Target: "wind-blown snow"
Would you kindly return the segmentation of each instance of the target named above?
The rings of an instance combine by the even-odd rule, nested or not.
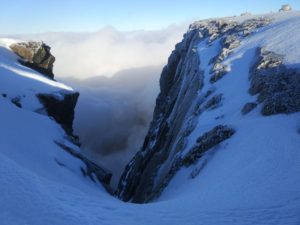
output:
[[[289,35],[293,31],[292,43],[300,42],[300,13],[287,13],[286,16],[278,16],[277,25],[270,25],[243,41],[241,45],[225,62],[231,64],[231,71],[221,80],[216,83],[217,91],[224,94],[223,106],[215,110],[203,113],[199,119],[198,126],[190,138],[189,142],[218,123],[227,123],[238,129],[236,134],[214,151],[210,151],[206,157],[209,161],[196,178],[190,179],[190,173],[194,168],[182,169],[171,182],[160,198],[155,202],[144,205],[138,205],[121,202],[106,194],[102,188],[82,176],[79,169],[82,163],[71,157],[54,144],[54,140],[65,141],[63,130],[52,120],[45,116],[33,112],[38,103],[34,98],[34,94],[42,90],[51,93],[56,90],[61,90],[60,84],[44,82],[34,77],[42,75],[18,64],[15,56],[4,47],[0,47],[0,92],[6,92],[11,96],[26,94],[26,105],[35,107],[19,108],[12,104],[9,98],[0,96],[0,185],[0,224],[10,225],[21,224],[39,225],[44,224],[68,225],[85,224],[129,225],[140,224],[185,224],[189,225],[198,224],[213,225],[234,224],[238,225],[249,224],[283,224],[296,225],[300,223],[300,138],[299,129],[300,113],[263,117],[259,112],[259,107],[245,116],[241,116],[240,111],[244,103],[254,99],[247,92],[249,87],[248,74],[255,47],[268,42],[268,48],[290,56],[286,57],[286,64],[296,65],[300,61],[299,53],[290,52]],[[203,59],[208,52],[210,57],[214,56],[217,44],[208,48],[201,42],[198,50]],[[209,59],[205,59],[201,67],[207,72]],[[21,70],[32,75],[24,77]],[[214,119],[224,113],[224,119]],[[208,88],[207,81],[204,88]]]

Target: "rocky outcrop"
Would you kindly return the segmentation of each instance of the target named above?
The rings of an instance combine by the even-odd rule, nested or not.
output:
[[[257,101],[262,104],[262,108],[261,113],[266,116],[271,115],[282,113],[288,114],[300,111],[300,73],[296,70],[287,68],[282,64],[284,56],[268,51],[263,48],[259,48],[257,51],[257,60],[254,64],[252,68],[250,76],[251,84],[249,91],[251,95],[258,95]]]
[[[75,107],[79,96],[79,93],[65,86],[59,84],[54,81],[44,82],[42,86],[34,86],[39,85],[34,82],[30,82],[28,89],[30,89],[30,94],[18,92],[18,95],[10,95],[2,92],[1,95],[9,100],[17,107],[27,110],[34,110],[34,112],[42,114],[49,117],[63,128],[66,133],[62,132],[62,137],[51,141],[53,141],[64,151],[65,151],[82,162],[79,172],[81,171],[83,176],[89,178],[95,182],[101,183],[108,192],[112,193],[110,186],[110,182],[112,174],[87,158],[80,150],[80,143],[78,137],[73,134],[73,123],[75,111]],[[41,42],[24,42],[11,45],[10,47],[16,54],[20,56],[21,63],[37,70],[47,76],[48,78],[53,79],[53,74],[52,69],[55,58],[50,54],[50,47]],[[68,164],[56,157],[54,159],[59,166],[63,167],[67,167]],[[25,103],[35,103],[29,106]],[[40,103],[38,105],[37,98]],[[22,68],[26,71],[28,69]]]
[[[177,44],[161,74],[160,85],[160,93],[157,100],[152,122],[142,148],[127,165],[122,175],[115,195],[123,201],[131,201],[137,203],[143,203],[148,202],[159,195],[164,188],[182,165],[186,162],[196,162],[201,156],[203,152],[207,151],[224,140],[231,137],[235,131],[231,128],[224,126],[212,128],[211,132],[205,135],[206,139],[199,139],[199,143],[196,143],[193,151],[189,151],[190,157],[185,154],[189,136],[195,130],[199,118],[203,112],[211,112],[222,106],[223,94],[218,92],[212,85],[223,78],[227,71],[227,67],[223,65],[223,61],[240,45],[241,39],[250,35],[259,28],[270,23],[271,20],[267,18],[258,18],[249,20],[239,23],[232,19],[228,18],[223,20],[207,20],[194,23],[190,26],[181,43]],[[211,71],[207,86],[212,86],[204,91],[202,90],[205,83],[204,72],[199,69],[201,65],[198,48],[198,43],[205,40],[207,47],[220,42],[220,49],[217,55],[210,61]],[[222,119],[225,115],[220,115],[215,119]]]
[[[212,71],[211,70],[212,75],[209,82],[214,83],[222,78],[228,71],[228,70],[227,66],[223,65],[222,63],[229,55],[232,51],[240,45],[240,38],[236,34],[234,35],[229,35],[223,38],[222,43],[222,48],[220,52],[217,57],[213,59],[214,65]]]
[[[217,94],[219,95],[216,95],[209,99],[205,105],[204,108],[208,110],[212,110],[220,106],[221,104],[222,99],[223,95],[221,94]]]
[[[88,159],[83,155],[79,152],[75,150],[70,147],[58,142],[54,142],[64,150],[76,158],[80,160],[84,163],[86,167],[85,168],[81,168],[81,170],[84,176],[88,176],[91,180],[95,181],[96,178],[104,187],[108,192],[112,194],[112,190],[110,186],[110,182],[112,175],[110,172],[108,172],[99,166]]]
[[[79,93],[77,92],[71,92],[69,93],[64,93],[42,94],[38,94],[37,96],[40,101],[43,105],[46,111],[49,116],[54,118],[57,123],[59,123],[66,132],[69,135],[73,135],[73,130],[72,126],[74,117],[74,112],[78,97],[79,97]]]
[[[196,145],[190,149],[188,153],[186,154],[182,160],[182,164],[187,167],[188,166],[195,163],[201,156],[204,153],[208,150],[229,138],[235,133],[234,129],[230,127],[222,125],[218,125],[208,132],[207,132],[199,137],[196,142]]]
[[[160,167],[168,158],[172,158],[174,154],[171,149],[175,146],[176,138],[179,134],[181,128],[194,99],[197,95],[198,90],[202,88],[203,84],[203,77],[202,73],[199,69],[199,57],[197,51],[197,45],[201,37],[198,30],[192,30],[184,36],[184,40],[181,43],[177,44],[175,49],[169,58],[168,63],[163,70],[160,81],[161,92],[157,98],[154,116],[150,129],[146,137],[141,151],[138,152],[133,159],[127,166],[121,178],[116,195],[121,199],[125,201],[142,202],[147,202],[152,197],[153,191],[159,183],[156,176],[159,170],[161,174],[169,172],[167,168],[164,172]]]
[[[54,77],[53,70],[53,66],[55,59],[55,58],[50,52],[50,47],[42,42],[22,42],[18,43],[11,44],[10,47],[16,54],[22,58],[20,61],[22,64],[36,70],[51,79],[55,78]]]
[[[214,83],[223,78],[229,71],[228,66],[223,64],[224,60],[239,46],[242,38],[248,36],[252,33],[257,29],[266,25],[272,21],[268,18],[261,17],[263,18],[247,20],[244,23],[238,24],[235,22],[230,23],[230,29],[225,29],[225,32],[222,28],[215,29],[216,34],[212,36],[218,37],[223,36],[221,43],[221,49],[219,53],[216,57],[212,59],[213,67],[211,73],[212,75],[209,82]]]
[[[242,114],[245,115],[252,111],[253,109],[257,107],[257,103],[251,102],[247,103],[243,106],[243,107],[241,111]]]

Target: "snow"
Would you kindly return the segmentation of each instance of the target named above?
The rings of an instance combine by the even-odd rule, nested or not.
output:
[[[241,115],[241,109],[245,103],[255,101],[256,97],[248,94],[250,84],[248,79],[250,66],[253,61],[257,47],[265,47],[269,50],[285,55],[285,62],[286,66],[299,64],[300,58],[299,51],[290,51],[293,47],[297,49],[300,40],[299,17],[299,12],[288,16],[277,16],[273,24],[259,30],[254,34],[242,41],[241,46],[234,51],[224,63],[230,67],[229,73],[219,81],[212,85],[208,82],[209,72],[212,66],[207,63],[215,56],[218,49],[218,39],[211,45],[207,47],[206,40],[202,41],[198,47],[201,63],[200,68],[204,71],[205,79],[204,93],[211,88],[217,89],[214,95],[223,94],[224,100],[221,107],[214,110],[203,112],[198,120],[198,125],[189,138],[186,150],[193,146],[197,138],[217,125],[224,124],[234,127],[237,131],[235,135],[210,152],[194,166],[180,171],[171,182],[162,195],[161,200],[168,201],[178,199],[187,202],[197,199],[205,208],[214,209],[236,209],[240,210],[295,207],[295,221],[300,221],[300,179],[299,175],[300,169],[300,138],[296,125],[300,118],[300,112],[292,115],[279,115],[264,117],[260,114],[260,106],[255,109],[247,115]],[[192,180],[191,173],[199,168],[202,169],[198,176]],[[290,40],[285,38],[293,32],[293,36]],[[215,119],[223,114],[225,118]],[[208,163],[204,161],[209,153]]]
[[[35,96],[39,93],[64,93],[73,92],[73,89],[63,84],[49,79],[38,72],[31,69],[22,65],[17,61],[20,58],[9,49],[9,45],[13,43],[18,42],[18,40],[8,39],[0,39],[0,79],[1,87],[0,94],[6,94],[10,99],[17,97],[21,98],[22,107],[26,108],[30,110],[38,110],[41,106],[38,100]]]
[[[53,141],[63,142],[79,151],[79,149],[67,140],[61,127],[48,117],[34,112],[40,105],[35,96],[36,93],[56,93],[73,90],[57,82],[48,80],[38,73],[19,64],[16,57],[7,47],[8,40],[0,40],[0,92],[8,94],[7,98],[0,96],[0,204],[0,225],[29,225],[52,224],[60,225],[99,224],[115,225],[154,224],[184,224],[188,225],[199,224],[213,225],[234,224],[286,224],[295,225],[300,224],[300,135],[296,132],[299,127],[300,113],[262,117],[259,107],[243,117],[240,112],[244,103],[255,99],[247,93],[249,87],[248,74],[255,47],[266,44],[269,49],[277,50],[286,55],[286,64],[295,65],[300,61],[299,51],[290,52],[290,48],[300,39],[300,31],[296,33],[300,23],[300,13],[289,13],[285,15],[279,14],[274,24],[260,30],[255,34],[243,40],[241,46],[226,60],[231,69],[227,75],[215,84],[216,93],[224,93],[223,106],[215,110],[204,112],[199,118],[198,125],[188,141],[192,144],[197,137],[218,124],[228,124],[236,128],[236,134],[211,152],[196,165],[192,167],[181,169],[157,201],[149,204],[141,205],[122,202],[108,195],[101,186],[82,176],[80,168],[84,164],[59,148]],[[201,67],[208,76],[209,67],[208,63],[211,57],[215,56],[218,46],[218,41],[210,47],[206,47],[203,41],[198,47],[199,55],[203,57]],[[19,108],[10,102],[10,98],[22,95],[23,108]],[[208,161],[195,178],[191,180],[190,173],[204,164],[204,159]],[[293,29],[292,39],[285,39]],[[207,78],[204,89],[210,88]],[[214,119],[224,113],[224,119]]]

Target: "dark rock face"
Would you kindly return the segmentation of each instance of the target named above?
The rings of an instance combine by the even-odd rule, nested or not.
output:
[[[21,43],[17,43],[10,45],[10,48],[19,56],[23,59],[21,62],[24,65],[36,70],[41,73],[47,76],[48,78],[53,79],[54,77],[53,70],[53,66],[55,59],[55,58],[50,52],[50,47],[42,42],[19,42]]]
[[[258,102],[262,104],[262,109],[261,113],[266,116],[271,115],[282,113],[288,114],[300,111],[300,73],[296,70],[286,68],[282,63],[284,57],[273,52],[267,51],[263,49],[258,49],[257,53],[258,57],[257,61],[254,65],[252,69],[250,78],[251,82],[251,86],[249,90],[250,94],[254,95],[258,94]]]
[[[163,70],[160,81],[161,92],[157,98],[154,116],[150,129],[146,137],[141,151],[139,151],[127,166],[120,180],[116,195],[121,199],[125,201],[131,200],[138,203],[147,202],[153,197],[153,191],[161,181],[156,181],[158,170],[161,173],[168,173],[168,168],[164,171],[160,170],[161,166],[169,157],[173,158],[174,154],[171,150],[175,144],[175,140],[179,133],[181,127],[184,122],[185,117],[191,107],[193,99],[197,96],[197,91],[203,87],[203,77],[202,73],[199,69],[199,57],[197,53],[196,46],[200,39],[198,30],[192,30],[184,36],[183,41],[177,45],[169,58],[168,63]]]
[[[60,97],[53,94],[38,94],[37,96],[41,103],[43,104],[48,115],[54,118],[57,123],[59,123],[66,132],[68,135],[72,135],[73,131],[72,125],[73,123],[74,115],[74,111],[79,95],[79,93],[77,92],[69,93],[61,93]]]

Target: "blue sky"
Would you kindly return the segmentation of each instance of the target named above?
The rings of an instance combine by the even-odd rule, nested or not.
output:
[[[171,24],[212,17],[238,15],[242,12],[247,11],[254,13],[263,13],[278,10],[282,4],[288,4],[292,5],[294,9],[300,10],[300,4],[299,0],[150,0],[84,0],[1,0],[0,7],[0,25],[1,29],[0,33],[5,34],[36,33],[54,31],[96,31],[106,26],[113,26],[120,30],[151,29],[157,29],[165,27]]]

